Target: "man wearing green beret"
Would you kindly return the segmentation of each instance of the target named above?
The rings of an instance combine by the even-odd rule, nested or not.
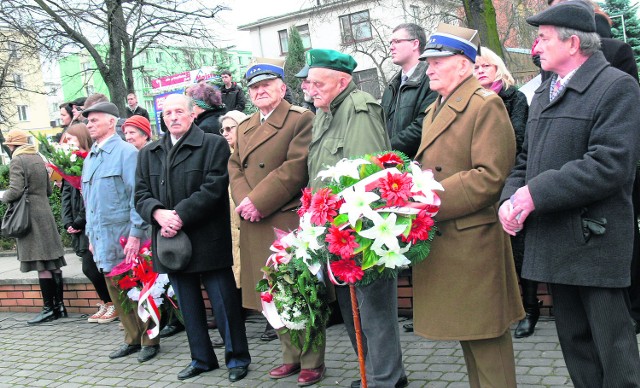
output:
[[[317,110],[313,125],[308,161],[310,186],[314,190],[322,186],[317,173],[328,165],[335,165],[339,160],[391,149],[384,122],[384,114],[382,108],[371,95],[358,89],[352,79],[352,73],[358,64],[351,56],[332,50],[314,49],[307,52],[309,91]],[[368,387],[406,387],[407,381],[403,366],[397,319],[397,279],[378,279],[371,284],[357,287],[357,296],[360,309]],[[355,351],[356,345],[349,288],[336,286],[336,294],[350,339]],[[361,381],[355,381],[350,386],[359,387]]]

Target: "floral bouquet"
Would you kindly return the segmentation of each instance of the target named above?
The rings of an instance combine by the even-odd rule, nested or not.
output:
[[[266,277],[260,281],[255,289],[261,293],[263,313],[274,329],[284,332],[289,331],[293,345],[305,351],[311,346],[315,349],[323,342],[323,332],[320,328],[325,327],[329,319],[330,311],[325,299],[326,291],[321,271],[312,272],[305,262],[299,258],[295,258],[292,253],[292,245],[296,237],[294,232],[287,233],[276,229],[277,239],[270,248],[273,253],[267,260],[266,266],[262,269]]]
[[[430,170],[423,171],[418,164],[409,160],[404,154],[395,151],[368,155],[359,158],[341,160],[334,166],[320,172],[318,178],[329,182],[313,194],[308,188],[303,191],[302,204],[298,211],[301,220],[294,249],[295,255],[313,267],[322,264],[326,264],[330,280],[336,284],[368,285],[380,277],[395,277],[404,266],[418,263],[427,257],[436,228],[432,217],[439,211],[440,199],[434,190],[444,190]]]
[[[64,144],[50,143],[47,137],[41,133],[37,134],[33,134],[40,144],[39,148],[39,152],[49,161],[48,166],[57,172],[64,179],[77,189],[81,189],[81,177],[84,160],[89,152],[79,150],[68,144]]]
[[[159,334],[160,320],[160,313],[158,307],[162,305],[165,299],[170,303],[172,313],[177,314],[178,319],[183,322],[174,291],[166,274],[159,274],[153,271],[151,258],[152,254],[149,248],[152,240],[147,240],[141,247],[136,259],[132,263],[128,263],[124,260],[114,268],[107,276],[112,278],[113,284],[120,289],[119,300],[126,314],[136,308],[139,316],[145,323],[150,317],[156,325],[148,332],[150,338],[155,338]],[[124,247],[127,241],[126,237],[120,237],[120,244]]]

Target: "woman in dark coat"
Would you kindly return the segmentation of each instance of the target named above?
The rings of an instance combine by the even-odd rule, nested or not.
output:
[[[212,133],[216,135],[220,135],[220,119],[227,111],[226,107],[223,105],[221,95],[219,89],[211,85],[205,83],[201,83],[191,87],[187,90],[186,94],[192,98],[195,104],[194,111],[196,113],[195,124],[206,133]]]
[[[501,58],[487,47],[481,47],[480,54],[476,58],[474,69],[474,75],[485,89],[493,90],[502,98],[515,132],[517,155],[521,150],[524,139],[529,107],[525,95],[519,91],[513,86],[515,81]],[[538,282],[526,279],[520,278],[520,282],[522,289],[523,302],[526,314],[525,318],[520,321],[514,332],[514,338],[524,338],[532,335],[540,314],[537,294]],[[524,254],[524,234],[522,232],[511,238],[512,249],[518,277],[521,273]]]
[[[99,271],[93,258],[93,254],[89,249],[89,240],[85,234],[84,229],[86,223],[84,202],[82,196],[81,191],[63,180],[62,193],[62,221],[65,228],[72,238],[72,243],[76,255],[82,258],[82,270],[85,275],[92,283],[102,303],[98,303],[98,311],[92,315],[88,317],[88,322],[97,323],[107,323],[115,320],[118,316],[107,289],[105,278]],[[68,144],[75,146],[81,151],[87,152],[91,149],[92,143],[87,127],[84,123],[78,123],[70,126],[65,134]]]
[[[52,192],[47,171],[43,159],[37,152],[34,146],[28,143],[28,134],[21,130],[12,130],[7,134],[5,143],[13,154],[10,166],[10,187],[1,198],[4,203],[11,203],[21,199],[26,182],[28,189],[30,230],[24,237],[16,239],[17,253],[21,272],[37,271],[43,300],[43,309],[36,317],[28,321],[29,325],[50,321],[66,315],[66,310],[63,304],[63,285],[61,267],[66,265],[62,243],[48,198]]]

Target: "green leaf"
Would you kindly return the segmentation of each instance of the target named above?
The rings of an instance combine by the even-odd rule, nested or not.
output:
[[[347,223],[348,223],[348,214],[341,214],[336,217],[335,217],[333,222],[331,223],[335,226],[341,226]]]
[[[378,262],[379,258],[379,257],[376,253],[369,249],[367,249],[363,252],[363,256],[362,269],[366,270],[374,266]]]

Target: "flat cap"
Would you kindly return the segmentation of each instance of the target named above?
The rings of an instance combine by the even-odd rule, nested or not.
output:
[[[81,97],[77,98],[71,102],[70,103],[71,105],[80,106],[84,106],[85,102],[87,98],[88,97]]]
[[[354,69],[357,67],[357,63],[354,58],[347,54],[342,53],[338,51],[327,49],[312,49],[306,52],[306,61],[309,68],[326,68],[350,74],[352,74]]]
[[[247,86],[250,86],[260,81],[279,78],[284,80],[284,65],[285,61],[281,59],[255,57],[250,64],[245,76],[247,82]]]
[[[586,4],[580,1],[566,1],[550,7],[537,14],[526,19],[527,23],[533,26],[548,25],[569,28],[585,32],[596,32],[595,14],[593,8]]]
[[[476,57],[479,53],[480,47],[480,38],[477,30],[452,25],[443,23],[440,23],[435,31],[429,38],[425,50],[420,56],[420,60],[432,57],[444,57],[456,55],[464,55],[475,63]]]
[[[295,76],[297,78],[301,78],[303,79],[308,77],[309,67],[309,65],[305,65]]]
[[[119,118],[119,111],[115,104],[108,102],[99,102],[86,109],[82,111],[82,116],[88,117],[89,113],[94,112],[101,112],[109,114]]]
[[[190,239],[184,231],[180,230],[177,233],[174,237],[170,238],[163,237],[159,229],[156,236],[156,251],[154,255],[160,263],[163,266],[172,271],[179,271],[184,269],[190,264],[192,253],[192,245]]]

